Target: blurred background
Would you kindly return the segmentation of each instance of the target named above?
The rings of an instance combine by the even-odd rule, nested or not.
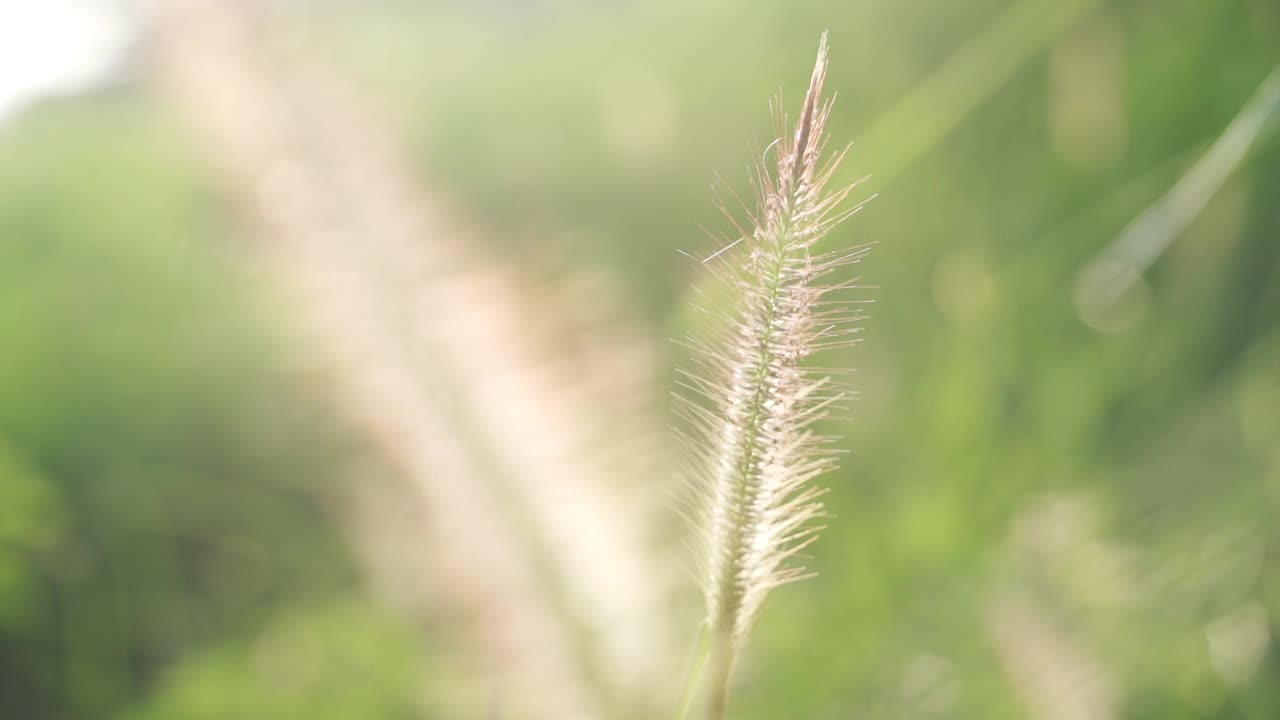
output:
[[[693,256],[719,247],[700,227],[729,228],[712,201],[712,182],[744,190],[754,150],[770,141],[770,95],[797,111],[821,31],[830,30],[833,143],[854,143],[838,180],[869,178],[854,197],[879,196],[826,245],[877,244],[858,271],[873,303],[861,346],[823,362],[856,368],[857,403],[829,429],[849,452],[829,484],[830,525],[811,553],[817,578],[774,592],[740,669],[730,715],[739,718],[1274,718],[1280,715],[1280,152],[1280,6],[1272,0],[897,0],[738,2],[534,0],[206,1],[0,0],[0,718],[675,718],[700,617],[679,508],[679,447],[668,439],[670,400],[695,304],[721,302]]]

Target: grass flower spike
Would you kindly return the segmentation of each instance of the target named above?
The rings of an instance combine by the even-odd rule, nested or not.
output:
[[[835,449],[812,425],[827,416],[845,394],[830,371],[807,366],[804,361],[816,352],[851,345],[861,316],[854,303],[838,298],[839,291],[855,287],[854,282],[824,283],[824,278],[841,266],[858,262],[867,247],[816,253],[815,244],[836,225],[862,207],[842,207],[852,187],[829,191],[827,184],[845,152],[824,160],[825,127],[833,102],[821,96],[829,59],[825,33],[800,116],[792,128],[775,104],[779,136],[764,153],[753,178],[755,209],[744,207],[750,225],[734,221],[738,237],[703,262],[725,276],[735,290],[735,305],[717,337],[691,341],[697,360],[685,384],[710,404],[688,396],[684,407],[694,428],[693,445],[697,454],[695,481],[705,498],[700,526],[705,538],[703,575],[711,658],[710,718],[723,717],[732,668],[770,589],[806,576],[806,571],[792,560],[817,535],[823,490],[811,482],[834,465]]]

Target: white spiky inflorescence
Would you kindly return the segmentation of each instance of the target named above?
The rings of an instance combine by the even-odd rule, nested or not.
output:
[[[746,209],[751,226],[735,225],[739,237],[704,262],[733,284],[737,304],[719,336],[706,341],[691,339],[697,366],[687,374],[687,388],[711,402],[711,407],[691,396],[683,406],[694,428],[693,443],[699,457],[696,481],[706,496],[700,525],[705,537],[705,599],[719,686],[723,686],[770,589],[805,576],[805,570],[790,560],[815,538],[823,491],[810,482],[835,464],[830,439],[814,431],[813,424],[827,416],[844,393],[830,371],[806,366],[803,361],[815,352],[852,344],[860,315],[854,302],[839,299],[834,293],[854,287],[854,281],[823,283],[824,277],[837,268],[860,261],[865,246],[824,253],[813,252],[816,241],[862,206],[841,208],[852,186],[828,192],[828,183],[844,152],[823,161],[831,99],[821,98],[828,63],[825,33],[801,114],[793,129],[779,116],[779,138],[768,148],[754,177],[755,209]]]

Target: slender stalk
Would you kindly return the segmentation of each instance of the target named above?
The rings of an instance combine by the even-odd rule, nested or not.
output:
[[[710,656],[709,639],[705,624],[700,627],[695,641],[695,645],[689,668],[686,686],[681,703],[678,718],[682,720],[687,720],[704,673]]]
[[[713,673],[708,698],[708,720],[720,720],[726,716],[732,672],[735,659],[735,655],[729,644],[732,641],[723,634],[713,642],[719,645],[712,653]]]

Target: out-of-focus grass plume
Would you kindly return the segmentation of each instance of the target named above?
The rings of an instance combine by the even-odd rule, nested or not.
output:
[[[0,129],[0,715],[27,718],[671,717],[701,618],[675,509],[664,403],[698,304],[716,313],[733,301],[683,256],[714,253],[711,183],[748,193],[749,149],[770,139],[767,98],[800,105],[816,36],[831,30],[832,137],[855,142],[835,187],[868,173],[875,204],[814,250],[880,243],[858,274],[876,288],[864,346],[821,364],[857,368],[848,416],[816,428],[848,452],[826,480],[827,529],[804,563],[817,577],[770,595],[736,675],[733,718],[1271,718],[1280,714],[1276,513],[1280,505],[1280,157],[1274,73],[1280,62],[1280,12],[1273,0],[1016,0],[704,3],[480,0],[32,2],[1,11],[7,38],[44,37],[55,6],[94,5],[134,35],[107,43],[116,65],[7,107]],[[0,47],[0,88],[37,77],[58,43],[33,41]]]

